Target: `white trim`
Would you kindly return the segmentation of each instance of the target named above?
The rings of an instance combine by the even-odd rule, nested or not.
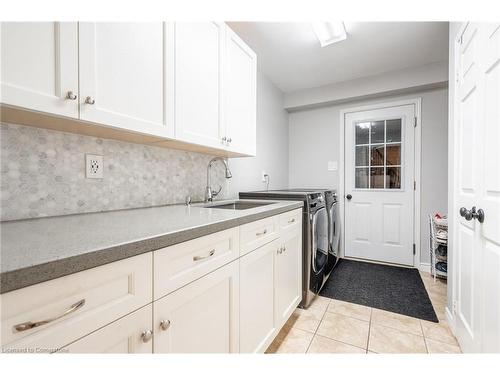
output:
[[[449,310],[449,306],[446,306],[445,309],[445,316],[449,326],[454,336],[456,337],[456,324],[455,315]],[[460,347],[461,347],[460,343],[457,337],[457,342]]]
[[[425,263],[421,262],[418,268],[421,272],[429,273],[429,275],[431,271],[431,267],[430,263]]]
[[[341,223],[345,223],[345,207],[344,203],[345,185],[345,117],[348,113],[380,109],[408,105],[414,105],[415,109],[415,116],[417,119],[417,125],[414,129],[415,134],[414,145],[414,180],[417,181],[414,193],[414,241],[416,249],[413,261],[414,267],[420,269],[421,251],[420,244],[421,229],[420,223],[421,173],[421,96],[416,98],[354,107],[345,108],[340,110],[339,143],[339,148],[340,152],[339,159],[339,187],[338,192]],[[341,232],[339,257],[345,257],[344,247],[345,245],[345,230]]]

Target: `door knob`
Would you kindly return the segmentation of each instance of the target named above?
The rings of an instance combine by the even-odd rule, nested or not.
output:
[[[141,333],[141,338],[144,343],[146,343],[150,341],[153,335],[153,332],[150,330],[146,330]]]
[[[160,323],[160,327],[163,331],[167,330],[170,326],[171,323],[170,320],[162,320]]]
[[[67,94],[66,98],[70,100],[75,100],[77,99],[77,95],[72,91],[68,91]]]
[[[351,200],[352,199],[352,195],[351,194],[347,194],[346,196],[347,200]]]
[[[465,207],[461,207],[459,212],[461,216],[465,218],[465,220],[469,221],[473,219],[477,219],[481,224],[482,222],[483,224],[485,216],[484,211],[485,210],[479,209],[477,211],[475,206],[473,206],[471,210],[467,210]]]
[[[95,99],[93,97],[89,96],[87,96],[85,100],[85,103],[88,104],[92,105],[95,104]]]

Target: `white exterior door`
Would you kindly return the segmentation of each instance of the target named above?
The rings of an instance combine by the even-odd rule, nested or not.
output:
[[[173,135],[173,125],[166,126],[166,86],[172,84],[166,80],[166,68],[164,63],[166,44],[166,28],[163,22],[131,23],[84,23],[79,23],[80,101],[81,108],[80,119],[117,127],[136,132],[169,137]]]
[[[456,334],[464,352],[500,352],[500,154],[498,150],[500,143],[500,24],[468,24],[456,45],[456,51],[458,56],[455,106],[456,110],[453,156],[455,179],[453,200],[454,204],[450,209],[453,221],[454,287],[456,327]],[[480,208],[484,214],[484,222],[480,217]]]
[[[415,105],[398,106],[358,112],[346,113],[345,120],[345,256],[414,266],[413,241],[414,217],[414,129]]]
[[[78,31],[76,22],[1,22],[1,79],[0,102],[7,104],[63,116],[78,118]]]
[[[221,138],[223,124],[222,111],[223,94],[222,86],[225,34],[225,24],[216,22],[197,22],[193,23],[175,23],[175,114],[176,138],[184,141],[206,146],[219,148],[226,147]]]
[[[233,151],[250,155],[256,155],[256,83],[257,55],[227,26],[226,53],[226,72],[224,80],[225,84],[225,117],[226,127],[225,132],[226,142],[229,148]]]

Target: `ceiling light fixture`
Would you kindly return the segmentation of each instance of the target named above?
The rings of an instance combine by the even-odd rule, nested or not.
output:
[[[342,22],[313,22],[312,24],[313,30],[317,37],[320,43],[321,47],[324,47],[334,43],[339,42],[346,39],[347,35],[344,23]]]

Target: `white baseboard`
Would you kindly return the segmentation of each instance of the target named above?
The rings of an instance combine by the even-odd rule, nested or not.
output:
[[[419,268],[420,271],[423,272],[430,273],[431,271],[430,267],[431,267],[430,263],[420,263]]]

